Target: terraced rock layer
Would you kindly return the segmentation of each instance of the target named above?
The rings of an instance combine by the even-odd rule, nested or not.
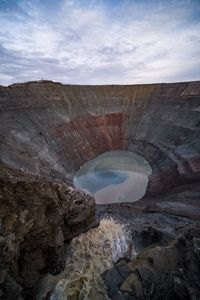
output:
[[[200,82],[195,82],[164,84],[113,86],[81,86],[65,85],[48,81],[40,81],[21,84],[17,84],[6,87],[0,87],[0,118],[1,122],[0,143],[0,158],[9,165],[51,178],[60,178],[71,184],[75,173],[83,163],[106,151],[120,149],[133,151],[144,156],[154,169],[148,189],[148,194],[154,195],[170,189],[175,185],[190,183],[200,179],[200,164],[199,160],[200,152]]]
[[[22,299],[21,295],[30,300],[29,289],[34,299],[33,289],[38,279],[47,272],[53,273],[52,269],[60,263],[64,249],[64,242],[95,224],[95,212],[94,199],[88,196],[84,196],[73,190],[59,180],[71,185],[74,175],[82,164],[102,153],[111,150],[128,150],[142,155],[151,165],[152,173],[146,195],[136,203],[98,206],[97,217],[106,214],[117,216],[133,225],[157,227],[162,223],[164,235],[172,232],[175,237],[178,229],[199,223],[200,217],[200,99],[200,82],[141,85],[113,86],[79,86],[65,85],[48,81],[40,81],[12,85],[8,87],[0,86],[0,199],[1,203],[0,214],[1,218],[0,231],[1,266],[0,271],[0,296],[9,299]],[[131,297],[135,292],[131,289]]]

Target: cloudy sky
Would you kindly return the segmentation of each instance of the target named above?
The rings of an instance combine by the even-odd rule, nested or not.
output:
[[[124,84],[200,80],[200,0],[56,0],[0,0],[0,85],[6,85],[17,82],[24,82],[32,80],[49,79],[64,83],[83,84]]]

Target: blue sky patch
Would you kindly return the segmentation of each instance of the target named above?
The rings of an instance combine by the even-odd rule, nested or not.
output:
[[[172,0],[167,1],[157,0],[150,1],[144,0],[89,0],[85,1],[71,0],[0,0],[0,84],[5,85],[32,80],[47,79],[68,83],[79,84],[125,84],[200,80],[200,9],[199,0],[182,0],[178,1]]]

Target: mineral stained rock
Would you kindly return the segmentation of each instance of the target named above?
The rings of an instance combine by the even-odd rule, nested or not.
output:
[[[106,281],[110,297],[114,299],[164,299],[161,295],[169,295],[168,299],[198,299],[199,245],[199,237],[195,230],[181,240],[177,240],[177,234],[200,222],[200,81],[168,84],[133,85],[119,86],[81,86],[65,85],[49,81],[39,81],[20,84],[16,84],[6,87],[0,86],[0,178],[0,257],[1,261],[0,272],[0,299],[20,299],[26,289],[30,300],[37,281],[43,274],[59,272],[63,263],[64,241],[70,240],[74,236],[96,224],[94,199],[70,188],[62,182],[71,184],[74,175],[82,164],[102,153],[111,150],[123,150],[132,151],[143,156],[151,164],[152,172],[146,195],[135,203],[97,206],[97,217],[106,214],[121,218],[133,226],[138,226],[143,230],[145,226],[155,228],[151,230],[152,239],[158,242],[162,236],[167,237],[164,244],[147,247],[138,259],[138,264],[133,260],[128,263],[124,261],[115,267],[123,273],[123,278],[116,277],[115,293],[109,282],[109,272]],[[148,238],[134,237],[138,242],[138,250],[145,241],[149,243]],[[193,277],[196,282],[190,282]]]
[[[200,165],[199,161],[200,145],[200,81],[192,82],[165,84],[133,85],[119,86],[81,86],[65,85],[48,81],[40,81],[12,85],[8,87],[0,86],[0,118],[1,122],[0,143],[0,156],[3,161],[10,165],[52,178],[60,178],[71,183],[74,174],[83,163],[108,150],[124,150],[133,151],[141,155],[151,164],[153,171],[148,189],[148,194],[154,195],[164,191],[168,191],[176,185],[200,180]]]
[[[28,299],[34,298],[34,289],[39,278],[44,274],[48,272],[55,274],[61,270],[65,262],[65,258],[66,242],[82,232],[87,230],[93,226],[97,225],[95,218],[95,205],[93,197],[75,190],[63,183],[48,182],[43,178],[28,174],[12,169],[1,163],[0,168],[0,274],[0,288],[3,293],[1,299],[15,299],[23,293],[22,288],[30,292]]]

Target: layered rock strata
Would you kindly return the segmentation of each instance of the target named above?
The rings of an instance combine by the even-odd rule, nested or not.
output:
[[[154,195],[171,188],[175,185],[191,182],[198,181],[200,177],[199,155],[200,151],[200,82],[191,82],[167,84],[134,85],[122,86],[80,86],[64,85],[47,81],[40,81],[23,84],[17,84],[7,87],[0,87],[0,117],[1,121],[0,144],[0,156],[3,161],[17,168],[21,168],[50,178],[60,178],[71,183],[74,174],[83,163],[108,150],[122,149],[135,152],[142,155],[151,164],[153,171],[147,193]]]
[[[197,255],[199,240],[190,233],[184,240],[186,247],[177,241],[178,227],[184,228],[199,222],[200,218],[199,188],[200,174],[200,81],[192,82],[164,84],[114,86],[81,86],[65,85],[49,81],[41,81],[12,85],[8,87],[0,86],[0,175],[0,251],[1,268],[0,273],[0,298],[5,299],[34,298],[34,289],[39,278],[48,273],[54,274],[62,268],[64,256],[65,243],[74,236],[96,224],[94,198],[76,191],[62,182],[71,184],[74,175],[82,164],[102,153],[111,150],[123,150],[132,151],[141,155],[151,164],[152,172],[146,195],[136,203],[123,204],[98,207],[97,216],[107,213],[119,217],[135,226],[143,227],[149,223],[158,228],[163,227],[163,232],[173,236],[173,243],[155,246],[139,256],[140,267],[135,261],[123,262],[125,268],[128,272],[116,289],[116,293],[110,293],[109,280],[106,280],[110,297],[114,299],[158,299],[169,290],[169,297],[176,299],[197,299],[198,284],[194,285],[189,278],[198,278],[199,262]],[[170,273],[169,279],[164,287],[165,280],[156,277],[155,272],[162,274]],[[182,262],[191,254],[192,262],[182,266]],[[185,277],[178,270],[179,264],[185,273]],[[148,275],[153,274],[149,283]],[[141,268],[141,275],[136,269]],[[172,284],[174,288],[167,289]],[[147,265],[148,270],[143,272]],[[161,259],[166,256],[166,261]]]

